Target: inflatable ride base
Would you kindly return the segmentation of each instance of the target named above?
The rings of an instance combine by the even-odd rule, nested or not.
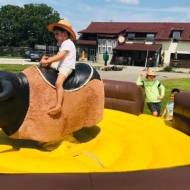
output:
[[[168,168],[176,166],[181,166],[190,164],[190,153],[189,149],[190,145],[190,138],[185,134],[171,127],[171,123],[159,118],[144,114],[137,116],[114,110],[104,109],[104,119],[95,126],[88,128],[84,128],[70,135],[66,136],[61,145],[51,152],[42,151],[38,149],[33,141],[11,139],[5,135],[1,130],[0,133],[0,169],[1,173],[69,173],[78,173],[115,172],[124,172],[142,170],[147,170],[164,168]]]

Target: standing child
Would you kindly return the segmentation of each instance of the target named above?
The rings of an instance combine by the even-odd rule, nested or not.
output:
[[[161,101],[164,96],[165,92],[165,87],[157,80],[155,80],[156,75],[154,71],[151,71],[153,70],[149,68],[146,73],[141,73],[137,79],[136,84],[140,86],[143,86],[145,91],[145,100],[149,109],[151,112],[153,116],[158,116],[160,115],[161,107]],[[142,80],[142,78],[140,78],[144,76],[146,76],[146,79]],[[160,95],[159,90],[160,88],[161,93]]]
[[[65,20],[60,20],[59,22],[50,24],[47,27],[48,30],[54,33],[56,39],[61,45],[59,51],[55,56],[51,57],[43,56],[40,62],[41,66],[49,66],[59,71],[59,73],[55,84],[56,88],[57,102],[54,108],[50,109],[48,113],[48,114],[53,115],[55,115],[61,111],[62,103],[63,103],[64,91],[62,86],[67,77],[70,75],[75,68],[76,60],[76,49],[74,44],[72,41],[76,40],[76,36],[74,31],[73,31],[71,26],[70,23]]]
[[[174,101],[174,94],[178,93],[179,92],[181,91],[177,88],[175,88],[171,90],[170,97],[170,101],[168,101],[164,110],[161,117],[164,118],[166,114],[166,120],[171,121],[173,120],[173,115]]]

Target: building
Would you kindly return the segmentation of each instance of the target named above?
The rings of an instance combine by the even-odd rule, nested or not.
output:
[[[190,68],[190,23],[162,23],[140,22],[91,22],[89,26],[85,29],[78,32],[79,38],[76,43],[79,59],[80,61],[83,53],[83,61],[89,60],[104,64],[103,54],[107,51],[109,56],[108,64],[131,65],[138,66],[144,66],[148,63],[152,66],[158,66],[162,65],[167,66],[169,65],[174,66],[178,66],[184,68]],[[147,61],[150,57],[152,61]]]

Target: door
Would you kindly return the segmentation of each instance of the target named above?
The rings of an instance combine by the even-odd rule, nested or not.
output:
[[[94,49],[90,49],[89,51],[89,55],[90,61],[91,61],[95,62],[96,58],[96,50]]]

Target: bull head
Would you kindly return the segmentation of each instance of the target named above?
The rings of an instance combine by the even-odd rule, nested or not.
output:
[[[11,72],[3,71],[0,70],[0,127],[9,136],[19,129],[24,119],[28,109],[29,103],[29,87],[28,82],[26,77],[22,72],[16,73]]]
[[[9,96],[10,98],[13,92],[13,86],[11,82],[7,80],[2,80],[0,83],[0,90],[1,88],[0,95],[0,101],[3,101],[9,98]]]

